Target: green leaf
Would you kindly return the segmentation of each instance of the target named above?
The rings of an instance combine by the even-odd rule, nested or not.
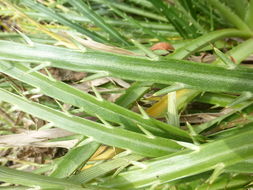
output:
[[[253,169],[253,159],[249,159],[245,160],[234,165],[227,167],[226,170],[228,172],[243,173],[252,173]]]
[[[195,28],[195,24],[194,26],[189,20],[185,19],[185,13],[179,10],[174,6],[169,6],[169,7],[162,2],[164,1],[158,0],[149,0],[159,12],[163,14],[167,19],[175,28],[180,35],[184,38],[192,38],[198,36],[199,36],[200,32],[199,33],[198,28]],[[193,19],[192,19],[192,20],[196,21]]]
[[[206,171],[213,170],[217,164],[222,163],[226,166],[230,166],[252,157],[253,153],[253,130],[245,132],[239,133],[236,135],[209,143],[200,146],[200,149],[196,151],[182,151],[175,154],[175,156],[163,157],[156,161],[151,162],[146,164],[148,168],[144,169],[138,169],[120,174],[120,175],[113,179],[107,181],[101,185],[112,188],[116,187],[119,188],[137,188],[149,186],[153,184],[159,183],[163,183],[173,181],[177,179],[201,173]]]
[[[170,137],[174,139],[183,140],[190,140],[189,136],[186,132],[182,130],[166,124],[157,120],[151,118],[149,119],[143,119],[141,115],[114,104],[105,100],[101,101],[95,97],[79,90],[64,83],[59,81],[53,80],[40,73],[36,72],[31,73],[27,73],[30,69],[21,64],[15,64],[15,66],[11,63],[5,62],[1,62],[0,67],[0,71],[15,78],[33,86],[40,89],[41,92],[54,98],[69,104],[79,107],[83,108],[86,112],[94,116],[99,112],[99,116],[105,120],[125,125],[126,129],[134,131],[139,131],[136,124],[139,124],[154,134],[159,136]],[[131,102],[133,100],[128,100]]]
[[[160,156],[175,152],[181,148],[177,143],[168,139],[157,137],[154,139],[149,138],[144,135],[137,133],[131,132],[123,129],[117,128],[107,128],[103,125],[92,121],[58,111],[47,107],[40,104],[29,101],[19,96],[13,94],[5,90],[0,89],[0,100],[10,103],[18,107],[23,111],[45,120],[53,123],[57,127],[76,133],[91,137],[96,141],[108,145],[130,150],[139,154],[152,157],[155,156]]]
[[[195,19],[197,19],[195,11],[196,11],[194,6],[192,0],[178,0],[180,1],[175,1],[175,6],[178,10],[182,12],[185,17],[185,19],[189,21],[189,25],[191,26],[192,24],[196,31],[195,32],[193,35],[196,36],[200,36],[198,35],[202,34],[206,33],[206,31],[203,27],[203,25],[202,23],[200,24],[198,20]],[[199,3],[201,2],[196,2]]]
[[[207,103],[208,104],[212,104],[216,106],[223,107],[225,107],[237,97],[235,96],[226,94],[218,93],[212,93],[206,92],[205,94],[201,95],[199,95],[196,99],[197,102]]]
[[[48,61],[52,63],[52,66],[56,67],[78,71],[99,72],[107,72],[112,76],[131,80],[155,82],[165,84],[169,84],[172,82],[177,82],[187,84],[197,89],[209,91],[228,92],[241,92],[246,91],[253,92],[253,80],[252,69],[236,69],[228,71],[227,69],[212,65],[187,61],[169,59],[171,60],[153,61],[141,58],[125,56],[96,52],[91,52],[81,53],[71,50],[44,45],[37,45],[33,47],[11,42],[4,41],[0,41],[0,53],[1,59],[20,61],[27,61],[37,63],[44,61]]]
[[[253,39],[251,38],[249,38],[238,45],[234,47],[226,53],[227,56],[231,56],[236,62],[238,64],[240,63],[253,53]],[[221,65],[223,64],[221,60],[216,60],[213,64]]]
[[[222,52],[218,49],[214,47],[214,51],[215,53],[226,66],[228,69],[235,69],[237,66],[237,64],[235,63]]]
[[[118,98],[115,102],[118,105],[128,108],[130,108],[134,102],[138,101],[139,98],[142,97],[143,94],[151,88],[150,86],[154,83],[146,82],[134,82],[125,92],[125,93]]]
[[[251,35],[251,34],[247,32],[243,32],[235,29],[222,29],[224,30],[219,30],[205,34],[197,38],[192,40],[188,43],[180,48],[175,50],[175,52],[166,57],[176,59],[183,59],[185,58],[209,44],[213,42],[226,37],[250,37]]]
[[[222,190],[226,189],[237,190],[241,187],[246,188],[247,185],[252,181],[252,177],[245,175],[236,175],[235,177],[231,175],[227,174],[220,176],[214,183],[210,185],[210,184],[205,183],[199,186],[198,185],[198,190]]]
[[[158,96],[162,95],[175,91],[183,89],[190,88],[190,86],[180,83],[177,83],[173,84],[158,91],[153,94],[153,96]]]
[[[154,32],[148,27],[144,27],[141,23],[141,22],[136,19],[132,18],[134,17],[129,16],[115,7],[114,6],[114,2],[109,1],[105,0],[96,0],[94,1],[101,3],[99,4],[104,4],[106,5],[114,12],[125,20],[125,22],[130,23],[131,23],[134,28],[139,28],[137,29],[144,32],[142,33],[148,34],[154,38],[157,38],[162,41],[167,41],[166,39],[162,37],[158,34]],[[151,5],[152,7],[152,4]]]
[[[204,123],[199,125],[194,128],[197,133],[200,133],[206,130],[214,125],[219,123],[223,120],[236,113],[241,111],[246,108],[251,106],[252,104],[252,102],[246,102],[240,105],[238,105],[238,107],[233,109],[229,112],[216,118]]]
[[[136,161],[141,159],[144,157],[137,155],[130,155],[128,156],[122,157],[111,159],[113,160],[106,161],[102,163],[96,165],[87,169],[76,175],[71,177],[70,180],[76,182],[83,184],[88,182],[91,181],[91,180],[104,175],[118,168],[123,168],[131,164],[131,161]]]
[[[152,51],[137,41],[136,41],[132,39],[131,42],[140,50],[145,54],[151,59],[155,61],[158,61],[159,60],[159,56],[157,55]]]
[[[139,22],[143,27],[157,30],[161,30],[174,31],[174,28],[168,23],[163,23],[147,21],[139,21]],[[66,18],[67,18],[73,22],[77,22],[83,24],[91,23],[90,22],[90,20],[86,17],[82,15],[77,15],[73,13],[58,13],[62,16]],[[46,14],[41,12],[35,12],[31,10],[27,11],[28,10],[23,10],[24,13],[29,16],[35,19],[39,19],[45,21],[54,21],[54,18],[49,15]],[[134,24],[130,22],[126,22],[118,19],[110,18],[106,18],[104,19],[106,23],[115,26],[119,26],[130,27],[132,28],[136,26]],[[9,10],[0,10],[0,14],[6,16],[10,16],[16,13],[13,12],[15,11]],[[11,36],[17,36],[17,34],[5,33],[7,34],[2,34],[0,35],[1,37],[10,35]],[[165,18],[162,19],[166,20]],[[97,0],[99,1],[101,0]]]
[[[209,0],[208,2],[218,10],[221,16],[222,16],[228,21],[236,27],[241,30],[242,30],[246,31],[251,32],[251,31],[245,22],[238,16],[228,7],[223,3],[222,3],[218,0]]]
[[[58,178],[64,178],[70,176],[76,170],[84,163],[89,160],[89,159],[95,152],[98,148],[99,148],[100,144],[95,142],[91,142],[91,143],[84,145],[78,146],[73,148],[65,155],[58,160],[56,162],[54,165],[54,169],[50,176]]]
[[[40,175],[22,171],[19,171],[15,169],[11,169],[6,167],[0,166],[0,177],[1,181],[3,181],[9,183],[24,185],[25,186],[46,188],[50,189],[67,190],[75,189],[78,190],[85,190],[85,188],[82,188],[79,184],[61,179],[45,176]]]
[[[241,1],[235,0],[225,0],[226,6],[230,7],[236,15],[237,15],[243,20],[244,20],[246,12],[245,10],[248,8],[249,1],[247,0],[239,0]]]
[[[228,106],[231,106],[229,107],[234,106],[240,104],[246,101],[251,99],[253,96],[253,94],[250,92],[243,92],[241,95],[231,102]]]
[[[153,7],[151,3],[146,0],[129,0],[129,1],[138,5],[140,5],[144,7],[151,8],[152,10],[152,6]]]
[[[127,13],[129,13],[141,16],[145,18],[148,18],[160,21],[166,22],[168,20],[163,16],[159,15],[156,13],[154,13],[149,10],[149,11],[139,8],[131,6],[125,3],[114,1],[116,0],[109,0],[113,3],[114,7],[115,7]]]
[[[106,32],[111,36],[111,39],[116,40],[126,45],[130,45],[130,43],[117,31],[111,26],[104,21],[102,17],[101,17],[97,14],[91,9],[83,1],[79,0],[70,0],[69,3],[74,6],[77,10],[79,10],[81,14],[88,17],[94,24],[102,29]]]
[[[251,30],[253,30],[253,1],[251,0],[249,2],[249,6],[246,12],[245,19],[245,21]]]
[[[97,34],[86,29],[77,24],[73,23],[72,21],[57,13],[51,9],[48,8],[39,3],[37,3],[33,0],[21,0],[21,3],[32,8],[53,18],[62,24],[68,26],[85,35],[86,35],[96,41],[103,43],[109,43],[107,42],[109,41],[102,37]]]

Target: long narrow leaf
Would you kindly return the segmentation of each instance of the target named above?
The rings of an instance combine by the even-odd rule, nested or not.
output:
[[[4,41],[0,41],[0,53],[1,59],[20,61],[28,61],[37,63],[45,61],[50,62],[52,66],[62,68],[79,71],[98,72],[107,72],[113,76],[131,80],[156,82],[158,83],[169,84],[172,82],[178,82],[187,84],[201,90],[225,92],[239,92],[248,91],[253,92],[253,78],[252,69],[236,69],[228,71],[227,69],[211,65],[186,61],[173,60],[155,61],[139,58],[93,52],[80,53],[62,48],[44,45],[36,45],[32,47],[16,43]]]
[[[100,144],[96,142],[91,142],[91,143],[77,147],[76,147],[72,149],[65,155],[58,160],[54,166],[54,170],[50,175],[50,176],[60,178],[68,177],[69,176],[85,162],[93,155],[98,148],[99,148]]]
[[[147,82],[134,82],[125,92],[125,93],[118,98],[115,103],[121,106],[129,108],[132,104],[136,101],[149,89],[152,84],[153,83]]]
[[[249,56],[253,53],[253,48],[252,50],[253,44],[253,39],[251,38],[248,39],[238,45],[234,47],[225,54],[232,57],[230,58],[234,58],[232,59],[235,60],[236,64],[239,64]],[[212,63],[214,64],[218,64],[219,65],[223,63],[219,60],[216,61]]]
[[[200,32],[196,27],[195,29],[195,25],[194,25],[184,18],[184,14],[175,7],[173,6],[169,6],[169,7],[162,2],[164,1],[158,0],[149,0],[159,12],[166,16],[167,20],[172,24],[180,35],[185,38],[190,38],[198,36]]]
[[[220,14],[221,15],[232,24],[239,29],[244,30],[249,32],[251,31],[246,23],[238,16],[228,7],[223,3],[222,3],[218,0],[209,0],[208,2],[218,10]]]
[[[225,37],[250,37],[251,35],[252,34],[245,32],[247,33],[234,29],[224,29],[222,30],[214,31],[197,38],[188,43],[184,46],[178,49],[172,54],[167,57],[177,59],[181,59],[185,58],[190,55],[204,47],[210,43],[211,43],[219,39],[221,39]]]
[[[88,30],[84,28],[79,25],[74,23],[68,19],[52,10],[46,7],[41,4],[34,2],[36,1],[30,0],[22,0],[21,2],[26,5],[31,7],[36,10],[50,16],[50,17],[55,19],[62,24],[70,27],[81,33],[86,35],[96,41],[104,43],[108,43],[109,41],[95,33]]]
[[[9,183],[18,184],[26,186],[35,187],[34,183],[38,187],[36,188],[40,187],[42,188],[64,190],[69,190],[73,189],[80,190],[85,190],[85,188],[83,188],[79,185],[78,184],[73,182],[46,176],[44,176],[27,172],[15,170],[16,169],[11,169],[6,167],[0,166],[0,177],[1,181],[7,182]]]
[[[128,22],[126,23],[130,23],[136,28],[140,28],[138,29],[144,32],[142,33],[148,34],[153,37],[156,38],[157,38],[162,41],[167,41],[166,39],[162,37],[158,34],[154,32],[149,28],[146,28],[141,25],[140,22],[130,16],[129,16],[113,6],[114,3],[109,1],[103,0],[94,0],[102,4],[104,4],[108,6],[114,12],[125,20]]]
[[[50,78],[37,72],[27,73],[29,69],[21,64],[17,64],[14,66],[13,64],[6,62],[1,62],[0,67],[0,71],[15,78],[33,86],[40,89],[41,92],[52,97],[75,106],[83,108],[86,112],[94,116],[98,115],[105,120],[113,122],[124,125],[126,129],[134,131],[140,131],[137,126],[137,124],[142,126],[150,132],[159,136],[169,137],[174,139],[183,140],[189,140],[189,135],[185,131],[176,128],[154,119],[145,119],[140,115],[131,111],[116,105],[105,100],[101,101],[95,97],[70,86],[61,82],[55,80],[55,81],[50,80]]]
[[[116,158],[112,160],[104,162],[105,163],[98,164],[83,171],[77,175],[71,177],[70,180],[73,181],[83,184],[84,183],[86,183],[100,176],[102,176],[116,169],[121,167],[125,167],[132,163],[130,162],[132,161],[136,161],[141,159],[144,158],[138,155],[129,155],[131,156],[119,157],[121,158]]]
[[[157,14],[150,11],[147,11],[136,7],[130,6],[127,4],[115,1],[116,0],[111,0],[109,1],[113,2],[114,6],[115,7],[125,12],[130,13],[137,15],[142,16],[145,18],[148,18],[160,21],[164,21],[165,22],[167,21],[165,17]]]
[[[203,145],[201,145],[199,150],[188,152],[190,151],[182,151],[181,153],[171,157],[160,159],[149,164],[146,169],[141,169],[128,172],[121,174],[117,177],[104,183],[103,186],[113,188],[113,187],[122,188],[133,188],[142,187],[158,183],[163,183],[171,181],[188,176],[211,170],[215,168],[217,164],[222,164],[225,166],[230,166],[234,164],[238,163],[248,158],[252,158],[253,152],[253,130],[249,131],[243,132],[228,138],[220,140]]]
[[[225,36],[250,35],[244,33],[244,34],[237,30],[231,29],[226,29],[221,31],[221,30],[209,33],[202,36],[193,40],[185,45],[176,50],[176,51],[168,56],[168,58],[177,59],[183,59],[204,47],[210,43],[221,38],[224,38]],[[230,53],[235,59],[239,62],[252,53],[251,49],[248,44],[252,44],[252,39],[248,40],[237,47],[232,49]],[[155,117],[160,116],[160,115],[166,111],[162,111],[167,107],[167,103],[163,103],[159,104],[159,103],[155,105],[160,111],[158,113],[156,108],[151,107],[148,112],[153,116]],[[193,98],[192,93],[194,94],[198,94],[198,92],[194,90],[193,90],[188,91],[184,91],[188,93],[184,95],[184,100],[183,100],[181,105],[183,106],[187,102]],[[245,52],[249,52],[246,55]],[[178,109],[181,109],[180,105]],[[167,102],[167,98],[165,97],[165,98]]]
[[[150,22],[143,21],[139,21],[139,22],[143,27],[157,30],[161,30],[174,31],[174,28],[168,23],[162,23],[154,22],[148,21]],[[86,17],[81,15],[77,15],[72,13],[58,13],[62,16],[72,21],[82,23],[90,23],[90,20]],[[27,15],[31,17],[36,19],[40,19],[44,21],[54,21],[54,19],[48,15],[44,13],[40,12],[34,12],[30,10],[29,11],[25,10],[23,12]],[[106,18],[104,19],[107,24],[118,26],[134,27],[133,23],[127,22],[122,21],[122,20],[110,18]],[[0,14],[6,16],[10,16],[16,13],[12,10],[0,10]]]
[[[198,190],[222,190],[226,189],[233,190],[238,190],[242,187],[243,189],[247,188],[247,184],[248,186],[252,181],[252,177],[245,175],[238,175],[234,177],[230,175],[222,175],[221,177],[216,180],[215,181],[213,184],[206,183],[199,186],[198,185]]]
[[[247,23],[251,30],[253,30],[253,1],[251,0],[250,0],[248,9],[247,10],[245,17],[245,22]]]
[[[92,21],[99,27],[100,27],[112,37],[112,39],[115,39],[122,43],[126,45],[130,45],[130,43],[117,31],[114,28],[107,24],[106,23],[102,18],[86,5],[83,1],[79,0],[70,0],[69,3],[78,9],[80,12],[81,13],[86,16]]]
[[[5,90],[0,89],[0,100],[8,102],[17,106],[22,110],[35,116],[45,120],[51,122],[56,126],[63,129],[76,133],[91,137],[96,141],[109,145],[125,149],[128,149],[140,154],[147,156],[160,156],[175,152],[181,148],[176,142],[163,138],[157,137],[152,139],[144,135],[143,135],[118,128],[108,128],[101,124],[88,120],[84,119],[55,110],[39,104],[27,100],[19,96],[13,94]]]
[[[249,159],[245,160],[241,162],[231,166],[227,168],[226,167],[226,171],[230,172],[241,173],[252,173],[253,169],[253,159]]]

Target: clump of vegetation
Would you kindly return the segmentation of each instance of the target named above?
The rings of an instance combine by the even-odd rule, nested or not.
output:
[[[252,186],[253,156],[252,122],[253,100],[253,75],[252,64],[253,42],[253,0],[124,0],[0,0],[0,39],[0,119],[1,128],[0,144],[1,148],[0,189],[68,189],[101,190],[112,189],[189,190],[248,189]]]

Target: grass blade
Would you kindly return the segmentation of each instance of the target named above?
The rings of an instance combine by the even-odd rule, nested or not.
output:
[[[218,49],[214,47],[214,51],[216,55],[217,55],[220,60],[221,61],[222,61],[225,67],[229,69],[235,69],[237,66],[238,65],[234,62],[226,55],[221,51]]]
[[[208,33],[201,36],[193,40],[191,40],[191,42],[186,44],[186,45],[178,49],[172,54],[171,53],[168,57],[172,59],[181,59],[185,58],[204,47],[210,43],[226,37],[249,37],[250,35],[250,33],[244,32],[234,29],[222,29],[224,30],[220,30]]]
[[[84,163],[89,160],[89,159],[95,152],[98,148],[99,148],[100,144],[96,142],[91,142],[91,143],[84,145],[76,147],[72,149],[65,155],[58,160],[54,166],[54,171],[49,175],[52,177],[60,178],[64,178],[70,176],[76,170]]]
[[[139,28],[139,30],[146,34],[148,34],[154,38],[156,38],[162,41],[168,41],[163,37],[162,37],[158,34],[153,31],[149,28],[145,27],[138,21],[130,16],[129,16],[123,12],[113,6],[114,4],[114,2],[112,2],[104,0],[96,0],[94,1],[101,3],[99,4],[104,4],[108,6],[111,10],[124,19],[127,23],[132,23],[130,24],[136,28]]]
[[[226,189],[237,190],[240,188],[238,187],[243,187],[243,190],[252,180],[253,179],[249,176],[245,175],[238,175],[234,177],[228,174],[224,174],[219,178],[212,184],[211,185],[206,183],[202,184],[203,185],[198,186],[198,190],[222,190]]]
[[[253,152],[253,141],[252,137],[253,133],[253,129],[252,131],[238,133],[237,135],[203,145],[201,145],[199,151],[182,151],[180,155],[178,152],[175,156],[165,157],[153,162],[147,165],[147,169],[135,170],[127,172],[121,174],[117,177],[104,183],[103,186],[113,188],[113,187],[122,188],[136,188],[143,187],[157,183],[163,183],[175,180],[177,179],[211,170],[215,168],[217,164],[221,163],[225,166],[230,166],[234,164],[238,163],[248,158],[252,158]]]
[[[57,81],[53,81],[48,77],[37,72],[35,72],[28,74],[29,69],[21,64],[14,65],[10,63],[6,62],[1,62],[0,67],[0,71],[15,78],[33,86],[40,89],[41,92],[54,98],[69,104],[79,107],[83,108],[86,112],[94,116],[99,112],[99,116],[106,120],[120,124],[122,124],[129,130],[141,132],[138,129],[137,124],[141,125],[148,130],[154,134],[160,136],[169,137],[174,139],[183,140],[190,140],[187,132],[164,123],[154,119],[143,119],[142,116],[129,110],[123,108],[114,104],[104,100],[100,101],[95,97],[70,86],[61,82]]]
[[[138,155],[129,155],[131,156],[127,156],[113,159],[114,160],[107,161],[103,163],[99,164],[96,165],[83,171],[77,175],[71,177],[70,180],[76,182],[83,184],[88,182],[100,176],[102,176],[116,169],[121,167],[125,167],[130,164],[131,164],[131,161],[136,161],[141,159],[144,158]]]
[[[130,43],[117,31],[112,27],[105,22],[102,18],[86,5],[83,1],[79,0],[70,0],[69,3],[79,10],[81,14],[88,17],[91,21],[93,21],[95,25],[99,27],[109,34],[111,37],[111,39],[114,39],[126,45],[130,45]]]
[[[83,188],[78,184],[73,182],[46,176],[44,176],[40,175],[17,170],[8,168],[6,167],[0,166],[0,177],[1,181],[7,182],[9,183],[18,184],[26,186],[35,187],[35,185],[42,188],[64,190],[76,189],[77,190],[85,190],[85,188]]]
[[[64,113],[30,101],[24,99],[5,90],[0,89],[0,100],[13,104],[19,107],[23,111],[50,122],[54,123],[55,126],[69,131],[91,137],[96,141],[108,145],[130,150],[137,153],[147,156],[159,156],[166,155],[170,153],[174,152],[182,148],[176,142],[163,138],[158,137],[153,139],[147,137],[143,135],[118,128],[107,128],[103,125],[95,122],[70,115]]]
[[[30,0],[22,0],[21,3],[32,8],[53,18],[62,24],[68,26],[85,35],[86,35],[96,41],[103,43],[108,43],[109,41],[95,33],[88,30],[84,28],[79,25],[74,23],[63,16],[48,8],[39,3],[34,2],[36,1]]]
[[[252,46],[253,48],[253,39],[251,38],[248,39],[238,45],[234,47],[225,54],[229,56],[230,56],[235,60],[237,64],[239,64],[249,56],[253,53]],[[220,60],[216,60],[218,61],[213,62],[213,64],[222,65],[222,62]]]
[[[226,168],[226,171],[238,173],[252,173],[253,169],[253,159],[248,159],[246,160],[245,160],[241,162]]]
[[[218,10],[220,14],[221,15],[228,21],[236,27],[241,30],[242,30],[246,31],[251,32],[251,31],[245,22],[238,16],[228,7],[223,3],[222,3],[218,0],[209,0],[211,1],[207,1]]]
[[[115,7],[127,13],[129,13],[141,16],[145,18],[148,18],[160,21],[167,22],[167,19],[166,18],[162,16],[157,14],[150,11],[147,11],[136,7],[130,6],[129,5],[125,3],[117,2],[113,0],[114,1],[110,1],[113,2],[114,7]]]
[[[53,67],[68,69],[77,71],[100,72],[108,72],[111,76],[118,77],[125,79],[140,81],[146,81],[167,84],[174,82],[184,83],[194,87],[194,88],[206,91],[231,92],[237,92],[237,93],[245,91],[253,92],[253,80],[252,69],[236,69],[228,71],[227,69],[217,66],[187,61],[170,59],[170,60],[155,61],[139,58],[109,54],[105,53],[91,52],[81,53],[72,51],[67,49],[44,45],[36,45],[35,47],[31,47],[16,43],[4,41],[0,41],[0,51],[1,59],[20,61],[26,61],[38,63],[38,62],[45,61],[51,62]]]
[[[195,37],[199,35],[196,31],[198,31],[198,29],[193,25],[187,22],[189,21],[184,18],[184,14],[175,7],[173,6],[169,6],[169,7],[162,2],[164,1],[158,0],[149,0],[159,12],[166,16],[167,20],[172,24],[180,35],[184,38],[190,38]]]
[[[138,101],[139,98],[142,97],[143,94],[151,88],[149,87],[153,84],[149,82],[134,82],[125,92],[125,93],[118,98],[115,102],[117,104],[124,107],[129,108],[131,107],[134,102]]]
[[[253,1],[251,0],[249,2],[249,6],[246,13],[245,17],[245,21],[248,25],[251,30],[253,30]]]

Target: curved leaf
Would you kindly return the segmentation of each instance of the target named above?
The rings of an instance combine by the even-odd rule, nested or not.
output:
[[[102,186],[113,188],[125,188],[130,189],[142,187],[158,183],[163,183],[171,181],[196,174],[211,170],[215,168],[217,164],[222,164],[225,166],[230,166],[234,164],[238,163],[248,158],[252,158],[253,152],[253,130],[249,131],[243,132],[228,138],[220,140],[203,145],[201,145],[199,150],[193,151],[182,151],[174,156],[166,157],[150,163],[148,164],[146,169],[139,169],[123,173],[114,179],[108,180]]]
[[[23,111],[45,120],[52,123],[57,127],[76,133],[91,137],[96,141],[108,145],[130,150],[146,156],[162,156],[177,151],[182,148],[182,147],[175,142],[171,140],[163,138],[158,137],[154,138],[150,138],[144,135],[137,133],[118,128],[108,128],[101,124],[85,119],[80,118],[76,116],[70,115],[47,107],[40,104],[29,101],[21,97],[0,88],[0,100],[13,104]]]
[[[181,140],[191,140],[187,132],[151,118],[145,119],[139,114],[133,112],[122,107],[112,103],[105,100],[101,101],[95,97],[87,93],[81,91],[62,82],[58,81],[54,81],[38,72],[28,73],[29,69],[21,64],[14,65],[10,63],[2,61],[0,65],[0,71],[15,78],[33,86],[40,89],[41,92],[47,95],[69,104],[82,108],[88,113],[95,116],[98,115],[105,120],[117,123],[121,125],[122,123],[125,128],[129,130],[141,132],[137,126],[140,125],[152,133],[159,136]]]

